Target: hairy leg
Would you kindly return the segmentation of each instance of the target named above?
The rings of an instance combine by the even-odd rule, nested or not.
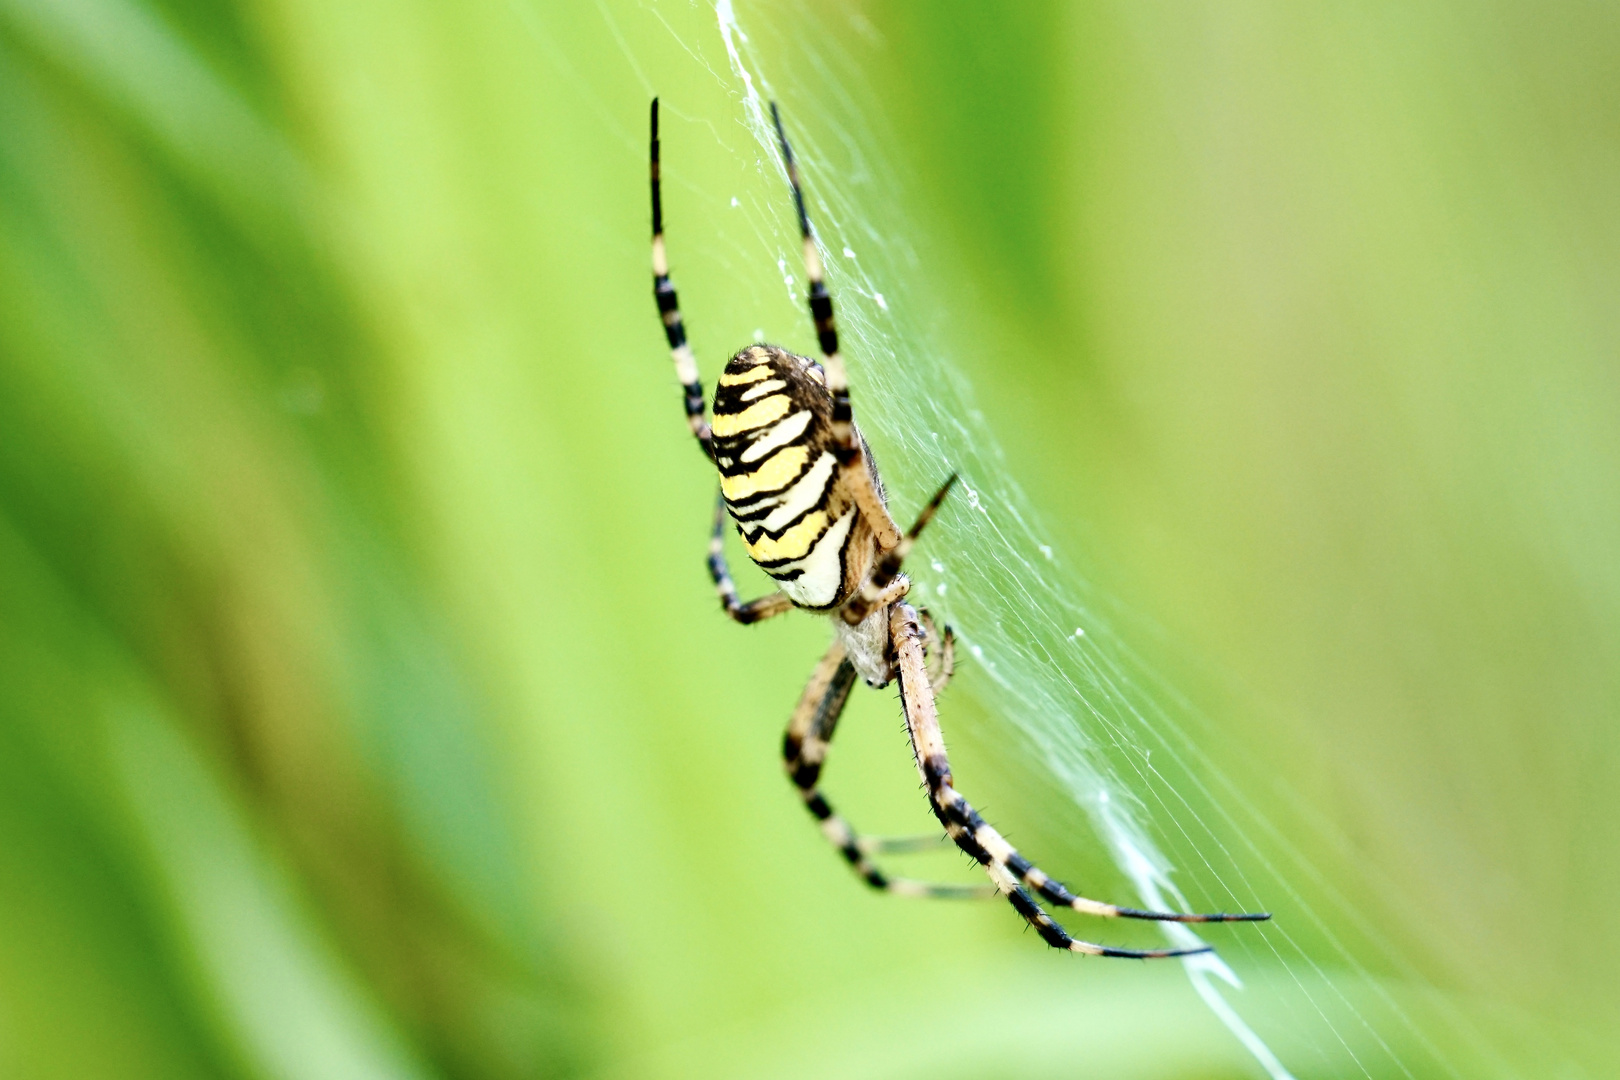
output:
[[[922,643],[924,636],[916,610],[901,602],[891,610],[891,632],[896,648],[903,706],[916,760],[935,814],[955,844],[985,867],[993,883],[1050,946],[1095,955],[1141,958],[1181,956],[1206,951],[1210,948],[1137,950],[1113,948],[1075,939],[1040,907],[1031,892],[1052,903],[1084,914],[1190,923],[1195,922],[1259,921],[1270,917],[1264,914],[1191,914],[1147,911],[1099,902],[1074,895],[1019,854],[955,789],[924,658]]]

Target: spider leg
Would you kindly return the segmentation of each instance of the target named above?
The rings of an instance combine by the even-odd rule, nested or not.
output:
[[[921,512],[911,528],[894,546],[880,555],[861,587],[846,600],[840,612],[843,619],[852,626],[858,624],[889,598],[888,591],[899,575],[902,566],[922,531],[930,522],[958,478],[954,472],[936,492]]]
[[[1211,948],[1136,950],[1114,948],[1076,940],[1041,908],[1031,892],[1053,904],[1091,915],[1183,922],[1259,921],[1270,917],[1266,914],[1190,914],[1147,911],[1108,904],[1076,896],[1025,859],[955,790],[924,659],[923,633],[916,610],[906,603],[896,603],[889,622],[896,651],[903,706],[917,764],[935,815],[961,849],[983,865],[998,889],[1050,946],[1093,955],[1145,958],[1180,956],[1207,951]]]
[[[730,575],[729,566],[724,549],[726,509],[723,497],[717,500],[707,559],[707,566],[724,610],[736,622],[746,624],[758,622],[792,610],[792,603],[785,593],[778,591],[748,602],[742,602]]]
[[[714,456],[711,427],[705,416],[705,399],[695,359],[687,342],[675,289],[670,279],[663,233],[661,197],[660,150],[658,130],[659,101],[656,96],[650,104],[650,156],[649,167],[652,214],[652,263],[654,279],[654,294],[678,378],[683,388],[685,410],[690,428],[704,454],[712,460]]]
[[[938,650],[925,650],[931,689],[936,698],[946,689],[954,673],[955,661],[955,637],[950,625],[944,626],[942,632],[937,629],[934,620],[926,609],[918,608],[918,616],[927,637],[931,641],[939,641]]]
[[[939,848],[952,846],[953,842],[946,834],[940,832],[897,837],[860,837],[856,842],[861,851],[867,854],[911,854],[931,851]],[[985,894],[988,898],[997,894],[993,887]]]
[[[783,742],[784,764],[811,815],[819,822],[821,832],[866,883],[879,890],[905,896],[943,898],[979,898],[996,895],[994,888],[981,885],[934,884],[888,876],[868,858],[870,854],[883,851],[917,850],[917,838],[884,839],[860,837],[819,792],[819,777],[831,739],[856,678],[842,643],[835,640],[816,668],[790,720]]]
[[[793,196],[801,234],[810,309],[822,354],[826,386],[833,400],[831,431],[834,445],[833,450],[856,505],[870,525],[882,550],[889,550],[901,541],[901,535],[866,464],[863,443],[855,429],[846,368],[840,353],[831,297],[825,286],[823,268],[808,217],[798,171],[775,101],[771,103],[771,111]]]

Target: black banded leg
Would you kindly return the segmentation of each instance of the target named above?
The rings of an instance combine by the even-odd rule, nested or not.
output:
[[[896,837],[859,837],[857,844],[861,851],[869,855],[915,854],[927,852],[954,845],[949,837],[942,832]],[[986,897],[997,895],[992,886]]]
[[[779,591],[745,603],[741,601],[731,577],[724,549],[726,508],[723,496],[717,502],[707,559],[707,566],[724,610],[736,622],[746,624],[758,622],[792,610],[792,603],[785,593]]]
[[[933,898],[980,898],[996,895],[993,886],[934,884],[887,876],[868,856],[881,852],[921,851],[923,842],[936,847],[940,841],[937,836],[889,839],[860,837],[819,792],[819,776],[831,739],[857,676],[841,642],[835,640],[816,668],[790,720],[783,742],[784,764],[811,815],[817,819],[821,831],[868,886],[897,895]]]
[[[921,533],[930,522],[958,478],[953,473],[936,492],[921,512],[911,528],[896,545],[880,556],[861,588],[848,599],[841,610],[841,616],[849,625],[857,625],[885,601],[891,586],[898,577],[903,564]]]
[[[705,399],[695,359],[687,342],[675,289],[670,279],[663,233],[661,198],[660,147],[658,131],[658,98],[653,98],[650,112],[650,180],[652,215],[652,263],[654,278],[654,295],[678,378],[683,388],[684,406],[690,428],[706,456],[713,459],[712,432],[705,415]]]
[[[1143,911],[1077,897],[1021,856],[954,788],[922,649],[924,635],[917,612],[909,604],[896,604],[891,615],[891,634],[895,644],[902,700],[916,761],[936,816],[957,846],[983,865],[997,887],[1046,942],[1056,948],[1096,955],[1135,958],[1173,957],[1211,951],[1210,947],[1144,950],[1120,949],[1076,940],[1041,908],[1031,892],[1054,904],[1086,914],[1189,923],[1265,920],[1268,914],[1191,914]]]
[[[823,269],[808,217],[797,166],[775,102],[771,102],[771,110],[798,217],[808,289],[808,300],[820,347],[827,389],[833,400],[831,429],[834,453],[856,503],[877,537],[880,548],[887,551],[901,541],[900,531],[883,502],[866,464],[864,446],[854,426],[846,368],[840,353],[831,297],[825,286]]]
[[[940,631],[927,609],[918,608],[918,616],[928,641],[937,643],[937,647],[925,649],[930,686],[936,698],[946,689],[954,673],[955,661],[955,640],[954,633],[948,624]]]

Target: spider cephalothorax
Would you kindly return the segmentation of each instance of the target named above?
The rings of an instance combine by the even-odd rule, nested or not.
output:
[[[937,634],[926,612],[906,603],[910,584],[900,571],[907,554],[955,482],[950,476],[904,534],[891,517],[871,454],[856,429],[832,311],[794,160],[774,104],[772,114],[798,217],[812,314],[823,358],[821,364],[773,345],[752,344],[732,357],[718,381],[711,421],[705,418],[703,392],[670,279],[663,237],[659,164],[658,103],[651,110],[651,174],[654,292],[684,396],[688,425],[719,473],[720,491],[707,562],[725,612],[746,624],[799,608],[830,616],[836,635],[792,714],[782,747],[786,770],[824,834],[870,886],[912,896],[1004,896],[1049,945],[1074,952],[1139,958],[1177,956],[1206,951],[1209,947],[1145,950],[1111,948],[1074,939],[1042,909],[1036,898],[1089,915],[1181,922],[1256,921],[1266,914],[1188,914],[1127,908],[1078,897],[1018,853],[955,789],[934,701],[952,674],[953,640],[949,627]],[[858,836],[819,793],[819,775],[832,735],[857,675],[876,687],[897,680],[915,761],[944,837],[985,867],[990,886],[938,885],[890,877],[872,862],[872,855],[918,849],[919,838],[888,840]],[[733,519],[751,560],[780,584],[780,591],[747,603],[740,601],[730,576],[723,543],[726,514]]]

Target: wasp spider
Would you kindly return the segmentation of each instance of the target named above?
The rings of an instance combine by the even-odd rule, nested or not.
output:
[[[835,635],[791,717],[782,745],[786,770],[822,832],[868,886],[906,896],[1004,896],[1045,942],[1058,949],[1103,956],[1147,958],[1189,955],[1209,948],[1133,950],[1075,940],[1035,899],[1088,915],[1192,923],[1264,920],[1267,914],[1191,914],[1146,911],[1078,897],[1023,857],[955,789],[934,702],[952,673],[953,641],[949,627],[937,635],[927,613],[909,604],[902,562],[956,480],[948,478],[905,533],[891,517],[874,462],[853,418],[848,383],[817,247],[809,223],[796,166],[774,102],[772,114],[801,232],[810,308],[823,359],[819,363],[770,344],[752,344],[731,357],[718,381],[712,421],[706,418],[703,392],[668,269],[663,232],[659,166],[658,101],[651,104],[650,167],[654,293],[679,381],[691,432],[719,473],[720,491],[708,553],[708,568],[726,613],[738,623],[754,623],[798,608],[830,616]],[[820,773],[836,725],[857,676],[876,688],[897,680],[915,761],[943,834],[986,869],[990,885],[939,885],[892,877],[873,862],[874,855],[919,849],[942,838],[879,839],[859,836],[819,792]],[[752,561],[779,583],[779,591],[745,603],[738,598],[721,542],[728,512]]]

